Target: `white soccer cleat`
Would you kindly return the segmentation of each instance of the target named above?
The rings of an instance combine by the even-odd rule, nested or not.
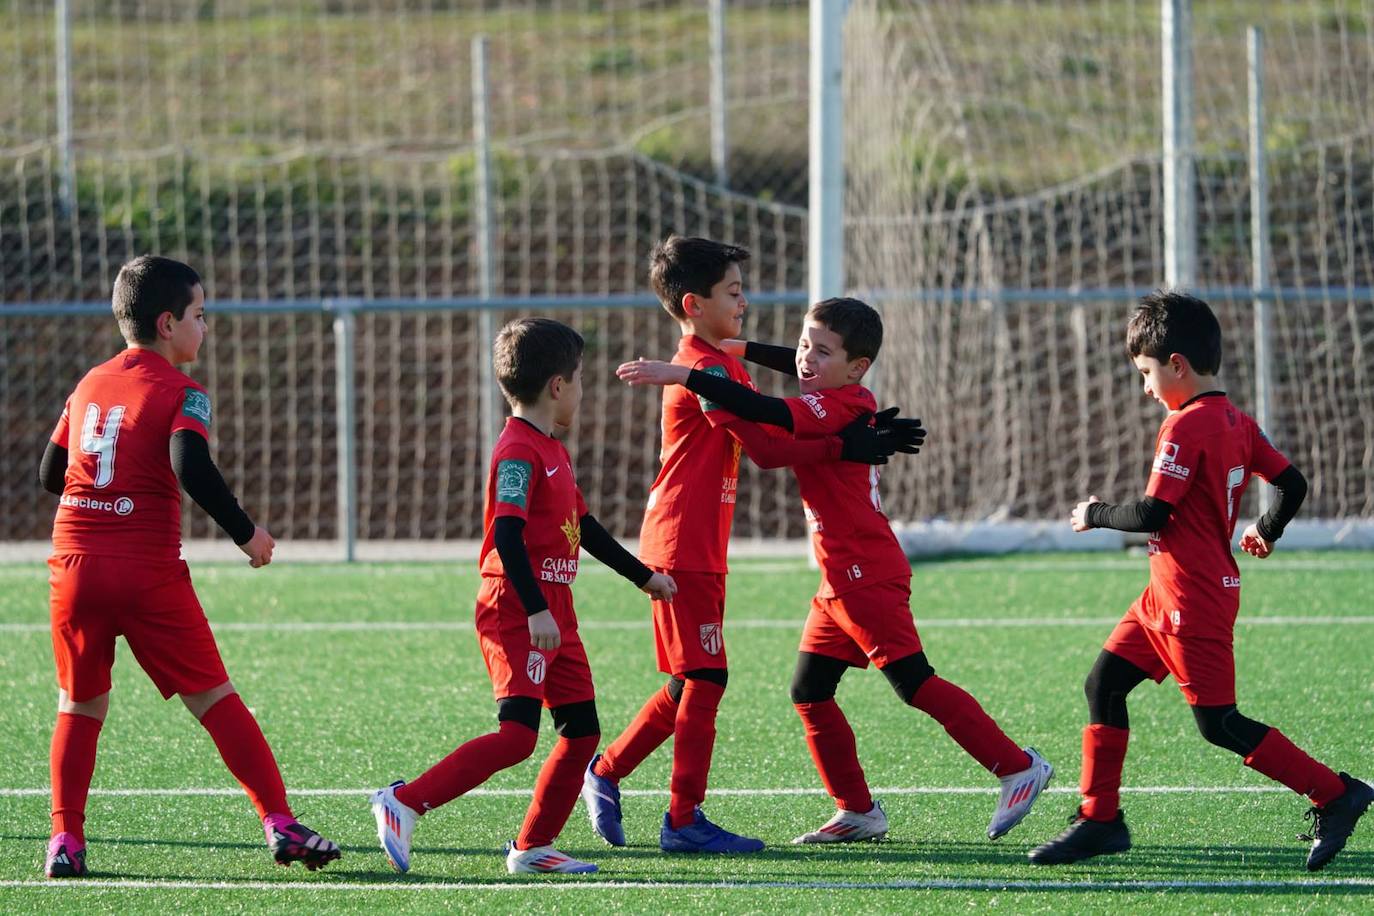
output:
[[[1025,751],[1031,759],[1031,766],[1025,770],[1000,778],[1001,787],[999,801],[987,831],[989,839],[996,840],[1003,836],[1023,820],[1040,794],[1050,781],[1054,773],[1053,767],[1033,747],[1025,747]]]
[[[373,793],[370,802],[376,821],[379,840],[390,864],[397,872],[406,873],[410,867],[410,854],[413,831],[420,814],[395,798],[395,789],[405,783],[398,781]]]
[[[513,842],[508,842],[506,863],[509,874],[531,873],[536,874],[563,873],[592,873],[598,870],[596,865],[574,859],[560,852],[551,846],[536,847],[526,850],[518,850]]]
[[[875,799],[873,807],[867,814],[840,809],[836,813],[829,821],[817,830],[795,838],[792,844],[804,844],[850,842],[881,839],[888,833],[888,824],[885,812],[879,802]]]

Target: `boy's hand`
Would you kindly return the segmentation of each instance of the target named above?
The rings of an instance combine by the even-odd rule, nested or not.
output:
[[[685,382],[690,371],[689,367],[676,365],[661,361],[640,358],[632,362],[625,363],[617,368],[616,373],[619,378],[631,386],[649,384],[658,385],[681,384]]]
[[[557,649],[561,643],[561,636],[559,627],[548,609],[527,617],[527,622],[531,643],[536,649],[547,650]]]
[[[745,356],[747,345],[747,341],[736,339],[725,339],[719,342],[719,348],[728,355],[743,359]]]
[[[668,574],[655,572],[641,589],[643,591],[656,601],[671,602],[677,590],[676,582]]]
[[[1256,524],[1251,524],[1245,530],[1240,540],[1240,546],[1243,551],[1257,558],[1263,559],[1269,556],[1273,549],[1273,542],[1267,540],[1260,535]]]
[[[250,540],[238,547],[250,560],[250,567],[257,568],[267,565],[271,562],[275,541],[268,531],[260,526],[255,526],[254,534]]]
[[[922,425],[922,420],[897,416],[899,408],[894,406],[879,412],[874,416],[874,427],[896,442],[896,451],[908,454],[916,454],[924,443],[927,431]]]
[[[1090,496],[1088,500],[1078,503],[1071,515],[1071,526],[1075,532],[1082,532],[1088,530],[1092,527],[1087,522],[1087,508],[1090,504],[1101,502],[1099,498],[1095,496]]]

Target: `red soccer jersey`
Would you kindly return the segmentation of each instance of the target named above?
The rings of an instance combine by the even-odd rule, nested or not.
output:
[[[577,574],[580,542],[580,519],[588,510],[575,480],[569,454],[563,444],[520,418],[510,417],[494,448],[487,484],[484,511],[484,536],[480,558],[480,574],[499,578],[505,574],[498,552],[494,548],[494,520],[502,516],[515,516],[526,520],[523,536],[531,566],[538,581],[570,586]]]
[[[68,466],[53,529],[54,553],[172,559],[179,557],[181,542],[181,490],[170,463],[170,436],[179,430],[189,429],[208,439],[211,416],[211,400],[203,387],[152,350],[130,348],[88,372],[69,397],[51,439],[68,450]]]
[[[880,467],[836,460],[794,466],[793,471],[797,477],[822,576],[818,597],[829,599],[868,585],[911,576],[909,564],[881,508],[878,486]],[[871,392],[858,384],[785,399],[792,415],[794,436],[801,438],[834,435],[860,413],[876,411],[876,401]]]
[[[674,570],[723,574],[727,572],[727,552],[736,499],[741,448],[725,426],[737,417],[680,385],[668,385],[663,393],[661,468],[651,488],[640,537],[640,559],[648,566]],[[683,336],[672,363],[719,375],[753,389],[752,381],[740,361],[692,335]]]
[[[1135,607],[1143,625],[1178,636],[1229,639],[1239,606],[1240,574],[1230,545],[1242,496],[1253,474],[1273,480],[1290,462],[1270,443],[1256,423],[1220,393],[1201,395],[1167,416],[1161,425],[1146,494],[1171,503],[1173,510],[1164,528],[1149,537],[1151,608]]]

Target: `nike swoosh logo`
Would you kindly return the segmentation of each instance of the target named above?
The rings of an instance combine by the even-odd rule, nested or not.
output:
[[[545,469],[546,477],[551,477],[555,475],[560,468],[556,466],[551,469]]]

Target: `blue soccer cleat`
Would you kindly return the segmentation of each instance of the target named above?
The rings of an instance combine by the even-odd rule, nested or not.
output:
[[[593,831],[611,846],[622,847],[626,845],[622,822],[622,814],[619,789],[614,782],[595,773],[594,768],[602,755],[595,755],[585,770],[581,794],[587,808]]]
[[[744,837],[730,832],[709,821],[699,807],[694,810],[694,822],[679,829],[672,828],[669,814],[665,813],[660,836],[660,847],[664,852],[677,853],[702,853],[721,854],[758,852],[766,847],[761,839]]]

